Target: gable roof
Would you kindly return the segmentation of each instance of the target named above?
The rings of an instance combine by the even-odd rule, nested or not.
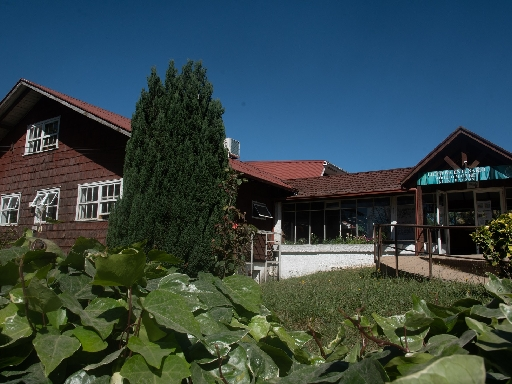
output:
[[[402,186],[416,186],[416,181],[415,177],[421,172],[422,173],[432,170],[432,166],[435,161],[439,162],[440,160],[444,161],[444,156],[451,148],[455,142],[459,142],[465,140],[479,146],[479,154],[484,151],[493,155],[496,157],[500,157],[505,160],[512,161],[512,153],[511,153],[467,129],[463,127],[459,127],[454,131],[448,137],[437,146],[414,167],[410,171],[401,181]],[[448,163],[446,163],[446,169],[450,168],[449,167]],[[470,163],[475,159],[469,159]],[[496,164],[500,166],[504,164]]]
[[[245,163],[251,164],[253,166],[278,177],[283,180],[322,176],[332,174],[338,174],[345,173],[344,170],[324,160],[292,160],[290,161],[246,161]]]
[[[0,103],[0,139],[26,115],[42,97],[48,97],[88,117],[124,134],[129,136],[131,132],[131,120],[125,117],[92,105],[69,96],[34,83],[21,78]]]
[[[410,172],[411,168],[400,168],[396,169],[343,174],[330,176],[288,180],[287,183],[298,190],[298,194],[288,199],[313,198],[330,198],[379,194],[405,192],[401,187],[400,180]]]
[[[274,175],[266,172],[249,164],[246,162],[242,162],[239,160],[230,158],[229,163],[232,169],[239,172],[243,173],[252,178],[262,182],[276,186],[289,191],[294,191],[294,188],[286,183],[282,180]]]

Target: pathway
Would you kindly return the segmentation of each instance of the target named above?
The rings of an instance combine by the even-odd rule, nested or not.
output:
[[[489,280],[484,272],[492,271],[485,260],[481,255],[468,255],[466,256],[433,256],[432,276],[435,278],[446,280],[484,284]],[[398,265],[399,271],[427,277],[429,276],[429,267],[428,256],[399,256]],[[387,267],[388,274],[395,274],[396,261],[394,256],[383,256],[381,259],[381,270]]]

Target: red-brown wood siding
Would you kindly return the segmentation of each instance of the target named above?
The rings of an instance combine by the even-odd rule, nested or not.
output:
[[[91,222],[75,221],[78,190],[78,184],[117,179],[122,177],[125,148],[128,137],[48,98],[43,98],[5,138],[0,142],[0,146],[14,145],[11,151],[0,151],[0,194],[21,193],[19,228],[31,228],[34,224],[34,211],[28,204],[34,199],[37,190],[51,188],[60,188],[60,194],[58,212],[58,220],[64,223],[44,225],[39,236],[53,240],[67,252],[78,236],[91,237],[104,243],[106,236],[107,222],[89,221]],[[60,116],[60,124],[58,142],[59,149],[35,154],[24,155],[27,125],[53,118]]]

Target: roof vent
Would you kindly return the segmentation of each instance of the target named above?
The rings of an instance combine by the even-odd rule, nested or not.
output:
[[[240,142],[234,139],[230,138],[226,138],[224,141],[224,147],[227,148],[228,152],[228,157],[233,158],[240,158]]]

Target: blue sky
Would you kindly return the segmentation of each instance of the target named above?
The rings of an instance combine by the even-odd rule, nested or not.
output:
[[[351,172],[413,166],[460,125],[512,152],[512,2],[508,1],[309,1],[244,1],[204,0],[189,1],[34,1],[0,0],[0,99],[4,96],[21,77],[130,118],[152,66],[163,76],[171,58],[179,68],[189,59],[202,60],[214,89],[214,97],[220,99],[225,109],[224,120],[227,136],[241,141],[242,160],[325,159]]]

